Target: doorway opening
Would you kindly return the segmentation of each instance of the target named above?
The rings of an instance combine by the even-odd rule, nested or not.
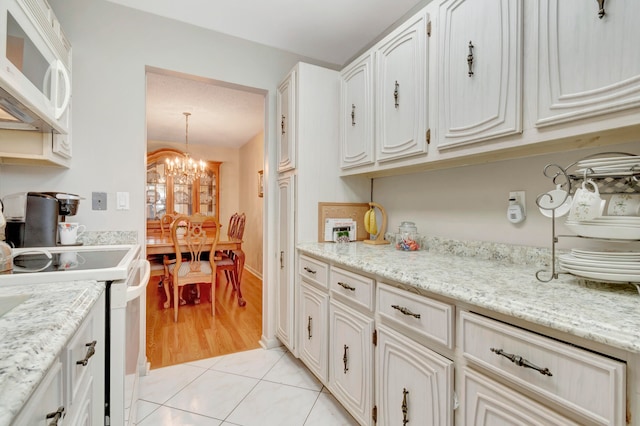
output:
[[[214,188],[203,194],[200,184],[178,186],[168,179],[164,181],[162,165],[147,163],[147,177],[145,181],[147,238],[161,232],[160,219],[164,214],[178,212],[192,214],[205,207],[204,198],[209,203],[203,213],[219,212],[218,220],[222,226],[221,239],[225,239],[230,217],[235,213],[245,213],[246,219],[242,248],[246,258],[240,286],[246,306],[239,306],[235,291],[222,273],[215,291],[216,315],[212,317],[208,285],[202,285],[201,304],[185,292],[186,305],[180,306],[178,323],[174,322],[173,308],[165,309],[166,296],[164,286],[169,284],[163,274],[162,255],[148,255],[155,269],[147,291],[146,352],[152,369],[260,347],[262,331],[263,200],[260,186],[265,160],[265,107],[267,91],[152,67],[146,67],[146,142],[148,158],[158,158],[158,152],[187,152],[191,157],[220,165]],[[189,114],[188,124],[185,130],[185,113]]]

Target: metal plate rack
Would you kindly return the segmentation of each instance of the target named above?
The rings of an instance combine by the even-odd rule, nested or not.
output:
[[[559,272],[556,266],[556,247],[559,237],[592,238],[575,235],[557,235],[555,223],[556,219],[556,209],[564,203],[570,195],[574,194],[576,189],[580,187],[585,180],[590,179],[596,183],[600,194],[606,195],[624,193],[640,193],[640,158],[637,165],[630,166],[628,170],[611,173],[597,172],[590,168],[578,171],[577,167],[581,162],[598,158],[621,157],[626,156],[633,157],[637,155],[623,152],[605,152],[591,155],[583,158],[565,167],[555,164],[548,164],[543,171],[544,176],[550,179],[555,187],[564,190],[566,194],[563,200],[555,200],[547,193],[540,194],[536,199],[536,203],[539,208],[551,211],[551,231],[552,235],[550,271],[545,268],[536,272],[536,278],[542,282],[548,282],[558,278],[559,274],[571,274],[567,272]],[[640,282],[616,281],[606,281],[608,282],[633,284],[640,294]],[[549,203],[553,203],[557,207],[547,208],[540,204],[546,196]],[[590,280],[591,278],[579,277]],[[612,239],[610,241],[621,241]]]

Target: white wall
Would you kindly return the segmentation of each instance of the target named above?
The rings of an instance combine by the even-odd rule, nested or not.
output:
[[[601,148],[573,151],[443,170],[400,176],[374,179],[374,200],[384,207],[388,216],[388,232],[395,232],[402,221],[408,220],[416,222],[419,233],[429,236],[439,236],[453,239],[487,241],[549,248],[551,244],[551,220],[542,215],[534,202],[538,195],[555,188],[551,181],[542,174],[546,164],[557,164],[565,168],[588,154],[611,151],[626,152],[640,155],[640,141]],[[506,219],[509,191],[525,190],[527,217],[523,223],[513,225]],[[569,248],[581,244],[574,239],[560,239],[559,247]],[[564,218],[557,221],[559,234],[573,234],[562,225]]]
[[[243,250],[246,256],[245,267],[259,277],[263,275],[263,253],[262,244],[264,235],[262,222],[264,198],[258,196],[258,171],[263,170],[264,144],[264,134],[260,133],[253,138],[240,148],[239,207],[237,211],[246,214],[246,222],[244,236]]]
[[[0,165],[0,197],[16,191],[39,190],[65,191],[79,194],[87,199],[81,203],[76,219],[87,226],[87,230],[136,230],[142,243],[145,228],[144,192],[146,143],[145,102],[145,66],[152,66],[269,91],[266,107],[275,113],[275,91],[277,84],[294,64],[303,58],[285,52],[141,12],[101,0],[52,0],[51,4],[73,46],[73,116],[72,123],[74,156],[70,170]],[[91,191],[107,192],[108,211],[92,211],[90,205]],[[131,192],[131,211],[119,211],[114,209],[116,191]]]

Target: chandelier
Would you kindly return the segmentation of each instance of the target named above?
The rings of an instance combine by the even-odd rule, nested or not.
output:
[[[191,113],[187,112],[184,112],[186,123],[185,139],[186,143],[186,148],[185,153],[181,156],[177,156],[173,159],[166,159],[167,169],[167,175],[172,177],[181,183],[193,183],[196,179],[206,177],[206,165],[204,161],[192,159],[189,154],[188,143],[188,120]]]

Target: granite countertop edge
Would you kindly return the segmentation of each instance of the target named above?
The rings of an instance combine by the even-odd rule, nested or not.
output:
[[[365,273],[377,276],[382,283],[386,280],[412,287],[419,293],[431,293],[553,329],[630,352],[640,354],[640,295],[634,286],[629,284],[621,285],[589,282],[567,274],[561,274],[559,278],[546,283],[536,280],[536,273],[541,267],[424,251],[408,252],[399,251],[391,246],[373,246],[358,242],[345,244],[308,242],[297,244],[298,251]]]
[[[0,319],[0,395],[0,426],[9,425],[13,421],[52,366],[64,347],[77,330],[105,289],[105,283],[94,281],[64,282],[0,287],[0,296],[29,295],[28,299],[4,315]]]

